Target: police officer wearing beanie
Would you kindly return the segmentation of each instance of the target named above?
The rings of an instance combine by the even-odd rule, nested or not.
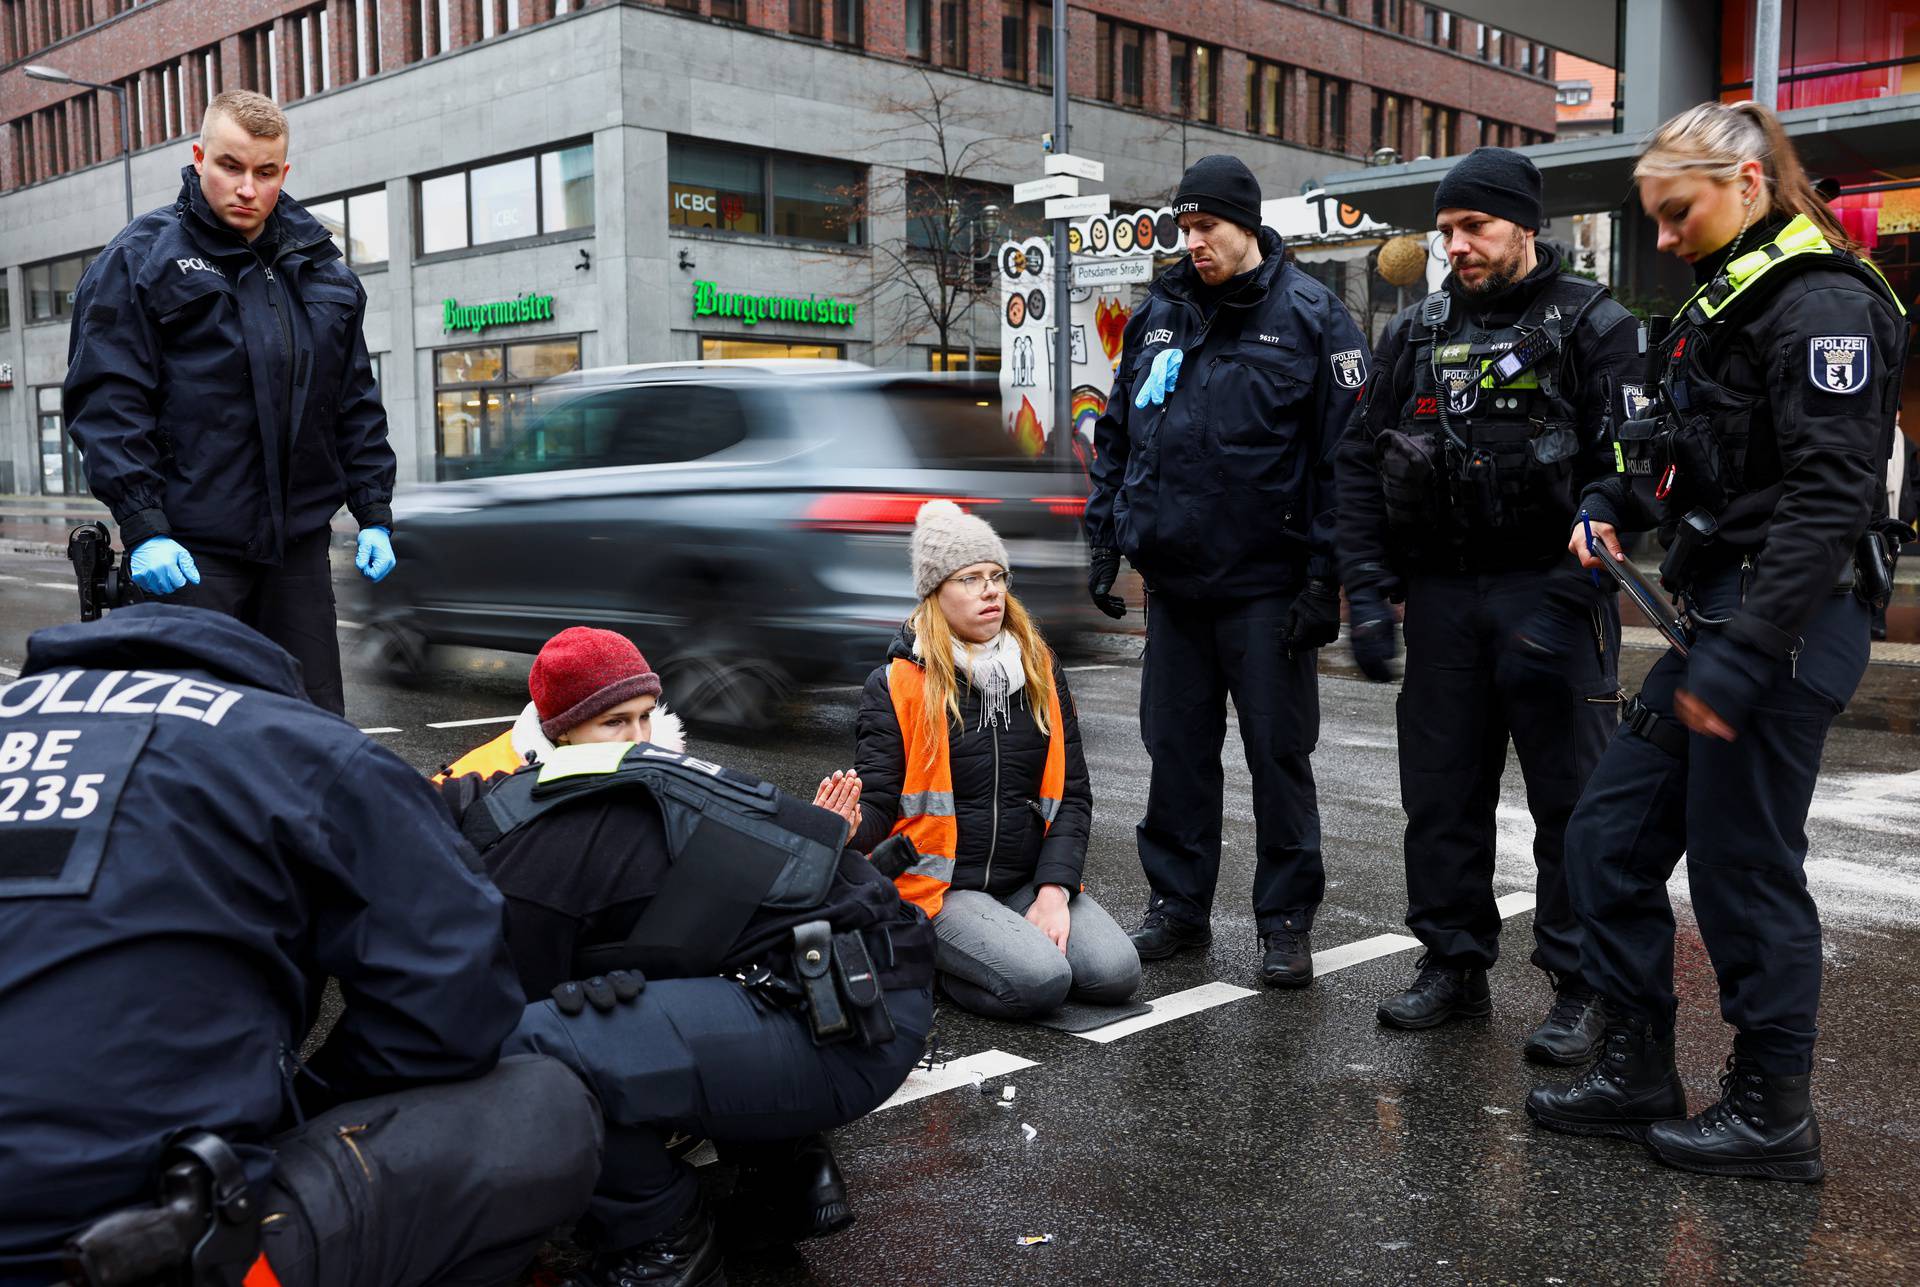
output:
[[[211,100],[175,203],[134,220],[97,257],[77,286],[63,403],[68,430],[84,455],[88,486],[118,524],[132,580],[149,596],[226,613],[259,630],[299,661],[306,693],[321,708],[342,714],[344,699],[329,555],[331,519],[344,504],[360,527],[354,565],[367,580],[379,582],[396,566],[390,536],[396,462],[362,330],[367,295],[326,228],[284,193],[290,132],[286,118],[270,98],[231,90]]]
[[[1379,1005],[1379,1022],[1399,1029],[1422,1029],[1491,1011],[1487,974],[1498,954],[1501,920],[1493,889],[1500,784],[1510,742],[1517,754],[1533,819],[1536,878],[1533,963],[1549,975],[1557,998],[1523,1047],[1533,1061],[1572,1065],[1588,1058],[1604,1027],[1593,989],[1581,974],[1579,929],[1568,898],[1563,859],[1566,823],[1617,719],[1618,607],[1565,549],[1581,487],[1611,470],[1610,433],[1645,391],[1636,375],[1638,326],[1602,286],[1568,271],[1559,249],[1536,238],[1543,220],[1541,176],[1528,158],[1504,148],[1480,148],[1456,164],[1435,189],[1435,221],[1452,267],[1440,290],[1396,316],[1385,329],[1362,407],[1339,454],[1340,546],[1356,659],[1367,676],[1385,683],[1396,647],[1391,602],[1404,602],[1407,657],[1397,720],[1409,926],[1426,948],[1410,987]]]
[[[1217,154],[1199,159],[1183,176],[1173,206],[1189,255],[1155,281],[1127,326],[1117,378],[1095,431],[1096,453],[1085,516],[1094,603],[1113,617],[1125,613],[1112,588],[1123,554],[1141,574],[1149,595],[1140,723],[1153,770],[1137,844],[1152,896],[1133,943],[1144,961],[1207,945],[1221,850],[1225,713],[1231,695],[1251,775],[1257,851],[1253,899],[1265,983],[1298,988],[1312,981],[1310,929],[1325,886],[1316,791],[1309,758],[1319,733],[1316,650],[1338,637],[1339,609],[1334,543],[1333,451],[1367,375],[1368,346],[1334,294],[1288,259],[1279,235],[1261,226],[1259,185],[1243,161]]]

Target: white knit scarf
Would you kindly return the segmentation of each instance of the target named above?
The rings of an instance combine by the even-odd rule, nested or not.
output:
[[[1016,638],[1003,629],[992,639],[982,644],[970,644],[956,638],[952,642],[952,653],[956,668],[983,697],[982,729],[992,726],[1008,727],[1011,696],[1024,688],[1025,680],[1022,651]],[[920,655],[920,645],[916,638],[913,651]]]

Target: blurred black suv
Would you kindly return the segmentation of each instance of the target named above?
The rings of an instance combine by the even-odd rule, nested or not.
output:
[[[568,625],[587,624],[626,633],[661,672],[670,704],[693,721],[748,729],[765,723],[796,684],[860,681],[878,663],[914,602],[907,545],[916,511],[929,498],[948,497],[990,521],[1008,545],[1018,594],[1049,633],[1065,636],[1090,625],[1080,521],[1087,485],[1080,466],[1027,456],[1000,425],[998,390],[990,380],[871,370],[849,362],[717,362],[626,367],[571,373],[538,386],[525,420],[500,452],[465,464],[465,477],[404,491],[395,503],[397,570],[368,594],[369,651],[393,673],[416,676],[434,644],[464,645],[531,653]]]

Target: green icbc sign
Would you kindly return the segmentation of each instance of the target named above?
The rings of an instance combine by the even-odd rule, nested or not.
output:
[[[712,281],[694,281],[693,314],[696,318],[714,316],[738,318],[750,327],[761,321],[779,321],[844,327],[853,325],[858,305],[830,299],[785,297],[724,292]]]
[[[451,298],[443,300],[443,329],[447,332],[468,330],[477,334],[490,327],[549,320],[553,318],[554,297],[550,295],[524,295],[512,300],[476,305],[463,305]]]

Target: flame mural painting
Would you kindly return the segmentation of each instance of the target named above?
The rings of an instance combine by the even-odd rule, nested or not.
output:
[[[1000,379],[1004,426],[1023,452],[1037,457],[1048,450],[1054,406],[1053,345],[1059,312],[1053,305],[1051,245],[1036,238],[1003,244],[998,259],[1003,294]],[[1123,335],[1132,310],[1124,297],[1085,288],[1071,291],[1070,328],[1072,394],[1070,404],[1073,455],[1084,465],[1091,457],[1094,425],[1103,411],[1121,353]]]

